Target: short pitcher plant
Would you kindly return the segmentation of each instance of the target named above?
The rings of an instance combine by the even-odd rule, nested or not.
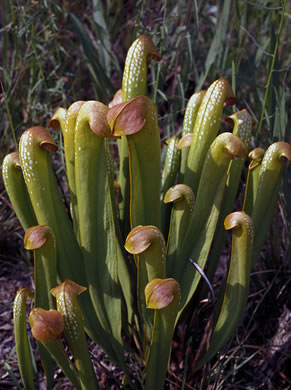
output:
[[[42,127],[31,127],[20,138],[19,151],[6,156],[3,163],[3,180],[12,205],[25,231],[24,247],[34,253],[34,293],[25,287],[17,293],[14,305],[14,321],[16,348],[21,376],[25,389],[35,389],[35,375],[29,339],[26,329],[26,301],[31,298],[33,307],[29,315],[31,329],[46,376],[48,389],[53,388],[56,363],[76,389],[97,390],[99,386],[88,350],[87,337],[96,342],[125,374],[121,386],[126,389],[162,390],[171,360],[171,346],[175,328],[184,310],[199,301],[195,297],[207,297],[223,248],[225,230],[232,230],[232,245],[227,277],[217,299],[206,346],[200,350],[193,369],[197,370],[216,354],[232,336],[243,315],[247,299],[251,271],[266,237],[276,203],[285,159],[291,160],[291,146],[283,142],[274,143],[265,151],[260,148],[250,151],[253,121],[246,109],[235,113],[225,119],[233,126],[233,131],[219,134],[223,108],[236,102],[227,78],[218,79],[206,90],[194,94],[187,104],[181,137],[175,136],[168,140],[164,167],[161,166],[161,147],[156,104],[147,96],[147,65],[150,60],[161,60],[159,52],[149,37],[142,36],[133,43],[128,52],[122,83],[122,90],[118,91],[109,106],[97,101],[76,101],[68,109],[58,108],[48,126],[62,131],[68,186],[68,199],[65,203],[53,169],[50,155],[59,149],[50,132]],[[248,171],[242,210],[235,210],[234,205],[248,153],[251,160]],[[143,373],[139,379],[126,362],[130,353]],[[119,172],[117,176],[112,151],[114,142],[119,146]]]

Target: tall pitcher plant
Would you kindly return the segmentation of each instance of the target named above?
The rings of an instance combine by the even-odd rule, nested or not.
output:
[[[175,327],[186,307],[193,304],[193,294],[207,294],[205,281],[211,282],[219,260],[225,230],[232,230],[232,246],[227,277],[216,304],[207,348],[196,363],[196,370],[215,355],[233,334],[243,315],[247,299],[251,267],[256,260],[269,228],[279,189],[285,159],[291,160],[291,146],[283,142],[272,144],[266,152],[260,148],[250,152],[251,160],[242,210],[234,210],[234,204],[250,144],[253,119],[245,109],[226,118],[233,125],[233,131],[219,134],[223,107],[236,101],[227,78],[218,79],[206,90],[194,94],[187,104],[181,138],[175,136],[168,140],[165,162],[161,170],[161,147],[156,104],[147,96],[147,65],[149,61],[162,59],[150,37],[142,36],[133,43],[126,58],[122,87],[109,105],[94,101],[77,101],[67,109],[58,108],[48,126],[62,131],[69,192],[69,211],[65,206],[53,169],[51,156],[58,148],[50,132],[42,127],[33,127],[25,131],[20,139],[19,152],[7,155],[3,163],[3,180],[12,205],[25,231],[24,246],[34,253],[35,294],[25,288],[17,293],[14,306],[14,320],[16,347],[20,370],[25,388],[34,389],[34,373],[25,321],[26,299],[33,299],[33,308],[29,315],[32,334],[35,338],[47,379],[47,387],[52,389],[55,362],[77,389],[98,389],[98,383],[87,347],[86,335],[99,345],[124,372],[124,388],[163,389],[171,355],[171,344]],[[132,353],[143,372],[140,383],[126,364],[125,351]],[[118,143],[120,171],[116,177],[113,168],[111,148],[114,141]],[[71,352],[66,351],[63,344],[65,338]]]

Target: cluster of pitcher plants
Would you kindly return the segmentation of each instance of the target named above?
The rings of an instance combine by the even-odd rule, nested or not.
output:
[[[99,389],[98,383],[88,350],[86,335],[101,347],[124,372],[123,387],[128,388],[163,389],[171,355],[171,344],[175,327],[186,307],[192,311],[193,295],[206,298],[221,254],[226,230],[232,230],[232,246],[227,276],[216,301],[207,347],[199,354],[194,370],[198,370],[221,349],[233,334],[244,312],[247,299],[251,267],[256,261],[270,225],[280,185],[285,158],[291,160],[291,146],[283,142],[274,143],[266,151],[261,148],[251,150],[243,203],[240,211],[233,211],[242,173],[251,144],[253,119],[245,109],[225,118],[233,127],[233,132],[224,132],[218,135],[224,106],[235,104],[235,98],[231,86],[225,77],[213,82],[207,90],[194,93],[186,107],[181,137],[175,136],[168,140],[165,161],[161,168],[161,148],[156,105],[147,95],[147,65],[150,60],[161,60],[159,52],[149,37],[142,36],[133,43],[127,54],[121,90],[117,92],[109,106],[97,101],[76,101],[68,109],[58,108],[48,126],[62,131],[69,197],[66,203],[58,186],[51,159],[58,147],[49,131],[42,127],[32,127],[25,131],[20,139],[19,150],[6,156],[3,163],[3,180],[12,205],[25,231],[24,247],[34,253],[34,294],[27,287],[17,292],[14,305],[14,321],[16,348],[21,376],[26,389],[34,389],[35,373],[26,323],[26,301],[31,298],[33,307],[29,315],[29,322],[46,376],[48,390],[53,387],[56,363],[77,389]],[[143,372],[141,384],[127,365],[126,353],[132,355]],[[119,174],[117,178],[112,151],[115,142],[119,147]]]

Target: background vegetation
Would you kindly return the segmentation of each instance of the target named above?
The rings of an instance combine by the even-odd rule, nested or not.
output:
[[[49,0],[2,0],[0,6],[1,28],[1,49],[0,162],[8,152],[16,150],[19,137],[25,129],[35,125],[46,126],[52,114],[59,105],[68,108],[73,101],[95,99],[107,103],[121,84],[122,72],[127,50],[134,39],[141,34],[150,35],[160,51],[163,61],[152,65],[149,81],[151,96],[157,103],[162,140],[179,133],[187,101],[195,90],[205,88],[218,77],[226,76],[231,82],[237,98],[237,106],[230,110],[248,109],[256,123],[252,145],[267,147],[272,142],[279,140],[291,141],[290,134],[290,75],[291,48],[290,33],[291,4],[287,1],[250,0],[174,1],[147,1],[95,0],[84,2],[77,0],[64,0],[57,2]],[[219,361],[215,360],[205,370],[205,375],[200,374],[187,383],[183,382],[184,374],[191,365],[191,352],[188,359],[179,355],[186,345],[194,349],[196,334],[204,334],[200,324],[193,323],[187,330],[178,330],[173,351],[178,366],[172,367],[173,375],[169,377],[168,386],[175,385],[179,388],[237,388],[248,389],[269,388],[284,389],[291,385],[287,375],[288,358],[290,364],[290,323],[291,317],[290,280],[291,237],[290,233],[291,201],[290,167],[286,171],[274,221],[267,243],[252,277],[251,291],[245,319],[234,340],[228,345]],[[23,233],[11,208],[0,179],[0,244],[1,280],[10,280],[23,270],[29,273],[31,261],[23,248]],[[1,374],[17,372],[17,366],[12,356],[5,352]],[[66,191],[62,147],[55,163],[58,177]],[[5,310],[12,306],[13,295],[4,299]],[[216,278],[219,285],[224,270]],[[60,134],[54,133],[55,137],[61,142]],[[199,310],[204,310],[203,303]]]

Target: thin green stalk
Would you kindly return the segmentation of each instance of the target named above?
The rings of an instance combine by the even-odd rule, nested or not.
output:
[[[276,40],[273,56],[268,78],[265,95],[259,123],[258,126],[256,135],[258,139],[258,137],[261,131],[265,113],[265,109],[267,104],[267,100],[269,93],[269,88],[270,90],[272,76],[278,50],[280,37],[282,30],[285,13],[287,5],[287,0],[284,0],[284,3],[280,22],[279,31]]]
[[[159,52],[162,53],[163,47],[163,43],[165,39],[165,31],[164,27],[166,18],[167,0],[164,0],[164,6],[163,21],[161,31],[161,43],[159,48]],[[158,88],[160,75],[161,68],[161,64],[159,62],[157,66],[158,66],[156,79],[154,93],[153,98],[153,100],[156,104]]]
[[[7,96],[2,83],[0,79],[1,89],[3,94],[5,105],[6,110],[10,127],[11,129],[12,137],[14,142],[14,146],[16,150],[17,152],[18,150],[18,144],[16,138],[15,129],[13,123],[11,114],[7,98]]]

